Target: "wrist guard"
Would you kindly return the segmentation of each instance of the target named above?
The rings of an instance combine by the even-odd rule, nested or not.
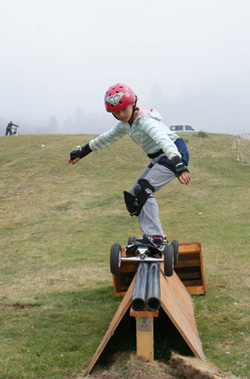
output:
[[[90,148],[88,143],[86,144],[78,150],[75,150],[71,151],[70,155],[70,159],[73,160],[77,158],[80,158],[81,159],[93,151]]]
[[[178,156],[176,156],[171,159],[171,161],[174,169],[175,175],[179,177],[182,173],[182,172],[186,171],[189,172],[188,168],[185,164],[183,160]]]

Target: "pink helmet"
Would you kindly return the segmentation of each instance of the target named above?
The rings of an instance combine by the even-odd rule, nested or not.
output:
[[[119,83],[115,85],[114,85],[109,88],[105,94],[105,105],[107,112],[116,112],[121,110],[125,108],[130,104],[136,101],[136,96],[133,90],[128,86],[124,84]]]

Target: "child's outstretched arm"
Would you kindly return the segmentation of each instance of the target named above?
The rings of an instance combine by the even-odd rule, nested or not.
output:
[[[81,159],[87,155],[92,152],[91,148],[90,148],[88,143],[86,144],[78,150],[75,150],[71,151],[69,161],[68,159],[69,164],[71,164],[73,165],[77,163]]]

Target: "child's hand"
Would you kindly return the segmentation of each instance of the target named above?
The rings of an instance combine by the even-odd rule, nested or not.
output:
[[[188,171],[183,171],[185,172],[182,172],[180,176],[179,175],[178,179],[181,185],[182,184],[188,185],[188,184],[191,179],[190,175]]]
[[[73,160],[69,158],[68,162],[70,162],[68,163],[73,165],[76,164],[79,160],[80,162],[80,158],[78,157],[74,159]]]
[[[88,143],[82,147],[79,150],[75,150],[71,151],[69,161],[68,159],[69,164],[75,165],[73,164],[75,164],[81,159],[93,151],[90,148]]]

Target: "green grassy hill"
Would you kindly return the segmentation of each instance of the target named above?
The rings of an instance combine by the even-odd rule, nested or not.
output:
[[[112,279],[109,269],[109,247],[115,242],[125,245],[130,235],[140,236],[141,232],[136,219],[129,216],[123,202],[123,190],[128,189],[149,161],[140,149],[127,138],[102,151],[91,154],[73,167],[67,163],[69,152],[77,146],[85,143],[93,136],[37,135],[13,137],[0,137],[0,323],[0,379],[21,378],[74,378],[88,364],[117,308],[120,300],[113,296]],[[203,254],[207,296],[194,298],[196,319],[205,354],[209,360],[225,371],[231,371],[234,375],[250,376],[249,359],[250,354],[249,343],[249,252],[250,230],[249,220],[250,206],[249,195],[250,167],[241,165],[235,158],[232,147],[233,136],[208,134],[208,138],[200,138],[196,134],[184,136],[191,155],[190,168],[192,179],[189,186],[181,186],[176,180],[156,194],[163,226],[169,239],[177,239],[181,242],[201,242]]]

